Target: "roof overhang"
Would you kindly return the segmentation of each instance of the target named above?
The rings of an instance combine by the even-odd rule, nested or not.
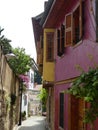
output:
[[[43,13],[41,13],[41,14],[35,17],[32,17],[32,22],[34,35],[36,45],[39,40],[40,42],[40,36],[42,33],[42,26],[40,25],[40,21],[42,17]]]
[[[66,13],[71,10],[72,6],[74,6],[74,3],[79,0],[54,0],[52,4],[51,3],[50,11],[49,9],[46,17],[42,17],[44,18],[43,23],[43,27],[46,28],[51,28],[49,27],[53,28],[57,28],[55,27],[60,26],[58,24],[63,21]],[[42,15],[45,15],[45,11],[44,14]]]

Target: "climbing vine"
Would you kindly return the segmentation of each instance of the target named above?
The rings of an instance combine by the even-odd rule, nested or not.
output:
[[[69,93],[77,97],[78,98],[80,98],[85,99],[83,100],[89,103],[89,107],[85,109],[85,113],[84,122],[87,123],[93,124],[93,123],[96,119],[98,116],[98,68],[94,69],[90,69],[87,73],[83,72],[73,83],[71,87],[68,91],[68,93]]]
[[[42,103],[42,110],[45,111],[46,111],[46,104],[48,96],[48,93],[46,89],[44,88],[42,88],[39,95],[38,96],[39,100],[40,99]]]

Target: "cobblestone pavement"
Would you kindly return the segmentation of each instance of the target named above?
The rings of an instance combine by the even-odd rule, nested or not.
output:
[[[33,116],[27,119],[28,120],[23,121],[21,126],[17,126],[12,130],[46,130],[45,125],[45,117],[39,116]]]

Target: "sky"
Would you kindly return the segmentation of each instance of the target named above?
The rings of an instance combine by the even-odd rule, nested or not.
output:
[[[4,36],[12,41],[10,44],[11,44],[13,48],[19,47],[22,48],[22,47],[25,48],[26,54],[30,55],[30,56],[36,60],[36,53],[34,37],[33,32],[33,28],[31,18],[36,16],[44,11],[44,1],[48,1],[46,0],[0,0],[0,27],[3,28],[4,28],[4,30],[2,34],[4,34]]]

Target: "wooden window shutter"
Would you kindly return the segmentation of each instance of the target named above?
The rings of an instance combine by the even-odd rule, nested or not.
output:
[[[64,53],[64,49],[65,37],[65,27],[62,23],[61,28],[61,53],[63,54]]]
[[[65,26],[62,24],[60,29],[57,30],[57,46],[58,46],[57,50],[58,48],[57,53],[58,51],[58,56],[62,56],[64,54],[64,50],[65,36]]]
[[[59,111],[60,114],[59,117],[60,115],[59,120],[59,126],[63,128],[64,128],[64,93],[60,93],[60,101],[59,104],[60,104],[59,108],[60,106]]]
[[[53,61],[53,58],[54,54],[53,56],[54,48],[54,33],[52,32],[50,32],[46,34],[46,60],[49,61]]]
[[[79,40],[80,38],[80,41],[83,36],[83,28],[84,18],[83,14],[84,12],[83,5],[84,7],[84,2],[81,1],[83,0],[80,0],[79,11],[79,21],[80,25],[79,23],[80,28],[79,32],[80,30]]]
[[[60,55],[60,30],[58,28],[57,33],[57,53],[59,57]]]
[[[79,5],[73,13],[73,44],[76,44],[82,39],[83,35],[83,26],[84,22],[83,11],[83,3],[85,3],[81,1],[83,0],[80,0]]]
[[[79,117],[78,122],[78,127],[79,125],[78,129],[80,130],[82,130],[80,129],[85,130],[86,126],[83,121],[85,114],[85,110],[84,112],[85,107],[85,103],[84,100],[79,98],[79,102],[78,115],[79,113],[78,119]]]
[[[66,16],[65,21],[65,27],[66,25],[65,32],[65,47],[71,45],[72,43],[73,38],[72,37],[72,14],[70,14]]]
[[[78,100],[80,99],[76,98],[74,97],[76,96],[71,95],[71,130],[79,130],[78,127],[78,106],[79,108],[78,104]]]

